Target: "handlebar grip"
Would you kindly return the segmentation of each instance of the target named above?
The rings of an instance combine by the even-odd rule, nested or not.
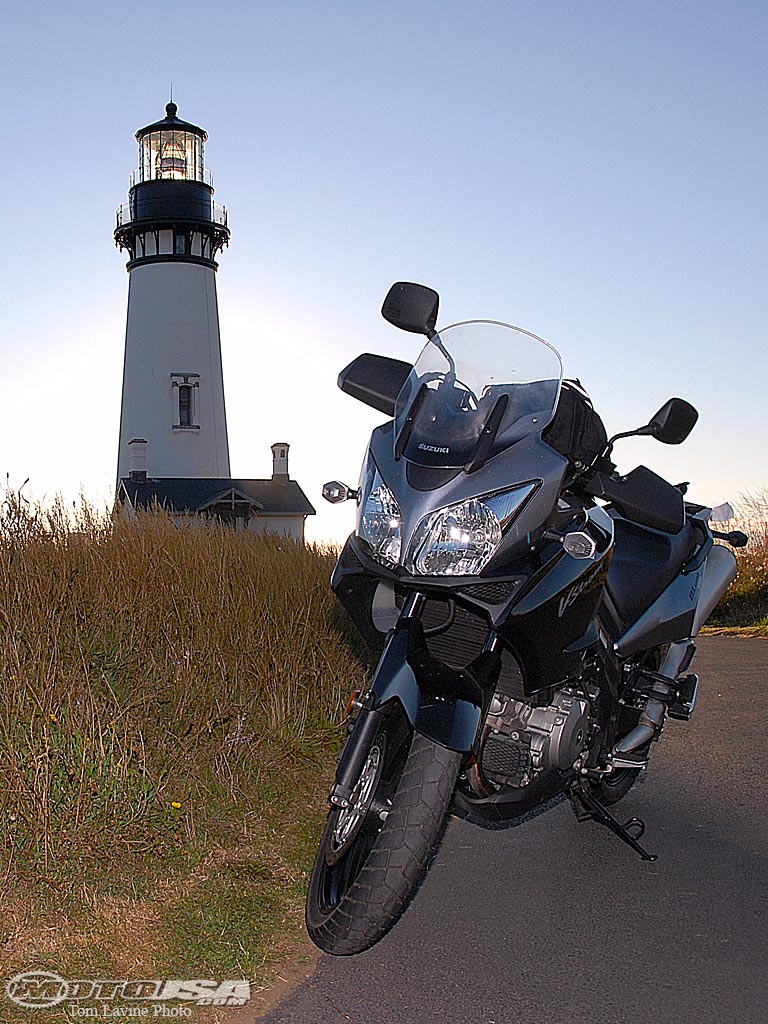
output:
[[[732,531],[727,536],[728,543],[735,547],[745,547],[747,544],[749,539],[748,535],[741,531]]]
[[[738,548],[745,547],[749,539],[748,535],[740,531],[732,531],[728,533],[724,533],[716,531],[712,531],[712,536],[717,539],[723,540],[732,546]]]

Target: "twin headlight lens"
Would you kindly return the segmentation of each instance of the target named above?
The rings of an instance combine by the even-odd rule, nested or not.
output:
[[[405,564],[409,570],[420,575],[460,576],[477,575],[485,567],[502,539],[503,530],[512,519],[535,488],[535,484],[526,484],[504,492],[467,500],[435,511],[421,520],[413,534]],[[358,533],[378,561],[390,566],[399,565],[402,553],[402,519],[398,502],[390,489],[376,472],[362,510]]]
[[[393,493],[382,481],[377,472],[373,482],[373,486],[366,499],[360,520],[359,535],[370,548],[373,555],[376,559],[388,565],[397,565],[400,559],[401,549],[401,512],[397,501]]]
[[[413,569],[421,575],[473,575],[479,573],[488,561],[501,540],[502,530],[498,517],[490,507],[480,499],[471,499],[460,504],[441,509],[422,520],[415,532],[411,548]]]

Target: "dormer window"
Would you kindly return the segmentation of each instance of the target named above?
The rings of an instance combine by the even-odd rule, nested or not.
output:
[[[176,373],[171,375],[173,403],[173,430],[199,430],[199,425],[196,421],[196,401],[199,384],[199,374],[184,374]]]

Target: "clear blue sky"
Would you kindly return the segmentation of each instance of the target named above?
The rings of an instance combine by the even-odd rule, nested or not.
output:
[[[768,8],[764,2],[566,2],[214,3],[142,1],[129,5],[102,3],[16,5],[4,17],[0,70],[5,152],[2,167],[0,471],[41,499],[57,490],[107,495],[115,474],[127,286],[124,259],[113,247],[114,208],[126,198],[129,174],[136,162],[135,130],[163,115],[171,80],[180,116],[208,129],[207,162],[216,175],[217,199],[228,207],[233,241],[221,258],[218,285],[233,475],[269,476],[271,441],[291,442],[291,470],[319,510],[313,536],[342,536],[352,525],[352,508],[320,508],[319,486],[329,477],[355,482],[368,433],[379,418],[335,389],[336,372],[361,350],[415,358],[419,339],[391,329],[378,315],[382,297],[394,279],[422,280],[442,293],[440,324],[485,317],[515,323],[547,338],[562,354],[567,374],[583,379],[611,432],[639,425],[672,393],[697,405],[702,419],[685,445],[667,449],[647,439],[625,442],[617,452],[622,470],[642,461],[676,479],[692,479],[692,497],[713,504],[768,483],[766,391],[768,303],[766,281],[768,125]]]

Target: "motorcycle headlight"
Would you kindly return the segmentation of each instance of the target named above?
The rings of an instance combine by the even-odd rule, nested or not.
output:
[[[397,500],[388,486],[381,481],[377,474],[373,487],[365,501],[360,519],[358,534],[370,549],[373,557],[387,565],[398,565],[401,551],[401,513]]]
[[[497,495],[473,499],[441,509],[424,518],[416,529],[411,546],[411,563],[413,571],[421,575],[475,575],[481,572],[490,559],[501,540],[503,527],[508,524],[534,489],[534,484],[529,484]]]

